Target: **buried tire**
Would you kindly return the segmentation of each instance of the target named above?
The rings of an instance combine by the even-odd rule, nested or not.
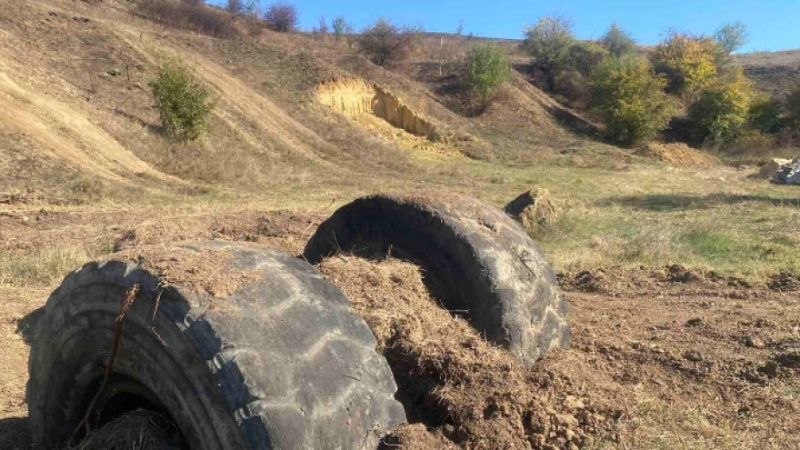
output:
[[[436,194],[419,193],[399,196],[377,195],[359,199],[341,208],[320,226],[305,248],[304,257],[313,264],[339,251],[348,251],[372,256],[390,253],[417,263],[423,268],[426,283],[433,294],[450,310],[460,311],[486,338],[509,349],[516,359],[528,367],[551,349],[569,346],[570,331],[566,319],[566,305],[559,292],[555,274],[536,245],[520,225],[498,209],[472,198],[450,194]]]
[[[48,299],[31,352],[28,397],[33,442],[46,447],[69,439],[101,384],[113,337],[113,327],[124,295],[137,283],[141,289],[123,322],[119,350],[109,382],[92,410],[90,423],[95,428],[129,411],[145,407],[173,420],[190,449],[349,449],[374,448],[381,434],[406,421],[402,406],[392,397],[397,389],[386,360],[375,351],[376,340],[366,325],[350,308],[349,300],[306,262],[275,251],[230,245],[202,243],[166,249],[165,259],[180,259],[180,254],[210,255],[217,262],[216,273],[249,274],[226,295],[214,297],[200,289],[178,282],[159,291],[160,279],[136,264],[114,261],[91,263],[70,274]]]

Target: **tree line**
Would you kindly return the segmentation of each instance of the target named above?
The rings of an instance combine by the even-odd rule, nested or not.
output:
[[[589,111],[603,123],[606,138],[621,145],[634,146],[667,132],[674,139],[725,150],[747,152],[752,147],[773,147],[778,136],[793,136],[800,133],[800,88],[781,101],[758,92],[731,55],[749,42],[749,31],[742,22],[724,24],[711,35],[667,30],[662,39],[654,48],[646,49],[640,46],[631,34],[614,22],[598,40],[582,41],[575,38],[572,21],[563,16],[549,15],[524,28],[520,48],[530,56],[530,76],[535,83],[571,106]],[[378,66],[390,67],[407,59],[419,43],[423,29],[419,26],[398,25],[385,18],[380,18],[357,33],[352,25],[339,15],[329,24],[321,17],[313,30],[314,34],[325,37],[330,33],[337,41],[345,37],[363,54]],[[460,73],[460,85],[479,114],[490,105],[513,72],[504,50],[493,43],[480,43],[472,46],[464,59]],[[266,27],[278,32],[292,32],[298,30],[298,13],[295,5],[281,1],[261,9],[257,0],[228,0],[226,8],[229,15],[253,22],[256,30]],[[201,0],[183,0],[174,4],[197,5]],[[158,0],[143,0],[141,4],[168,3]]]

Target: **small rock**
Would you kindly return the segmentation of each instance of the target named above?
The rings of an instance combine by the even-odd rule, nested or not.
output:
[[[538,227],[549,227],[556,218],[557,213],[548,190],[539,188],[535,188],[521,194],[504,208],[505,212],[522,224],[524,228],[530,232],[534,231]]]
[[[137,63],[135,66],[136,69],[142,71],[140,70],[144,70],[145,67],[144,64],[140,63]]]
[[[121,71],[118,69],[114,68],[107,71],[106,73],[111,76],[117,76],[121,75]]]
[[[699,351],[693,350],[687,350],[687,351],[683,353],[683,357],[687,360],[695,362],[701,361],[703,360],[703,356],[702,355]]]
[[[55,11],[51,11],[47,14],[52,17],[57,17],[58,15]]]
[[[758,349],[762,349],[766,346],[763,340],[762,340],[757,337],[747,336],[745,339],[745,345],[748,347]]]

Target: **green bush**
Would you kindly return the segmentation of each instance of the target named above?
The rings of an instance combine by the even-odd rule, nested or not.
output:
[[[535,25],[528,26],[524,31],[525,37],[521,47],[532,57],[534,67],[542,71],[548,77],[549,89],[553,88],[553,81],[557,71],[568,65],[569,59],[569,50],[575,40],[573,35],[572,22],[563,16],[546,16],[539,19]]]
[[[554,82],[555,87],[554,92],[562,97],[569,102],[571,106],[581,108],[585,107],[589,97],[588,77],[577,70],[568,69],[559,71],[555,77]]]
[[[499,87],[511,77],[511,68],[501,48],[491,43],[477,45],[472,48],[467,57],[465,80],[465,85],[473,99],[482,107],[488,106]]]
[[[596,43],[585,41],[577,41],[568,49],[568,59],[564,66],[555,73],[552,79],[552,91],[567,100],[573,106],[584,107],[588,100],[588,80],[593,68],[609,55],[608,51]]]
[[[604,120],[606,127],[606,133],[609,138],[628,145],[636,144],[651,138],[667,127],[674,108],[672,102],[664,92],[667,80],[655,74],[647,60],[631,56],[626,56],[621,58],[608,58],[601,62],[592,72],[590,84],[590,105]]]
[[[337,16],[332,22],[332,28],[334,37],[336,41],[339,41],[340,39],[348,34],[353,34],[353,26],[346,21],[343,17]]]
[[[615,23],[613,23],[608,30],[600,40],[600,43],[607,49],[609,53],[617,57],[620,57],[627,54],[632,54],[636,52],[636,41],[624,30]]]
[[[748,121],[752,96],[752,85],[740,69],[735,69],[709,87],[701,91],[697,99],[689,108],[689,118],[695,128],[698,138],[718,144],[734,142]]]
[[[724,152],[727,156],[732,156],[747,160],[762,161],[770,156],[777,145],[776,136],[753,129],[747,128],[740,131],[735,141],[725,145]]]
[[[714,35],[715,40],[718,42],[722,50],[726,54],[730,54],[747,44],[750,36],[748,28],[743,22],[735,22],[733,23],[728,23],[717,29]]]
[[[609,51],[594,42],[577,42],[568,49],[568,60],[567,65],[572,69],[580,73],[585,76],[589,76],[596,65],[600,63],[605,57],[609,56]]]
[[[209,100],[209,90],[202,82],[196,79],[189,68],[179,61],[173,60],[162,65],[159,69],[158,76],[149,82],[155,101],[154,107],[159,111],[163,128],[169,135],[182,140],[193,140],[199,137],[206,129],[210,113],[213,107]]]
[[[749,127],[762,133],[776,133],[782,128],[781,109],[781,104],[764,93],[753,97],[748,114],[748,119]]]

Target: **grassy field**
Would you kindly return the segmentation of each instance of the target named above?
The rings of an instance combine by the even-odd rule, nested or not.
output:
[[[521,168],[509,167],[457,158],[445,159],[420,161],[422,174],[401,179],[361,178],[356,182],[338,185],[327,180],[318,183],[312,175],[303,183],[284,183],[279,187],[265,187],[264,192],[240,193],[216,191],[191,197],[153,198],[106,193],[91,202],[100,204],[56,208],[65,211],[102,210],[110,214],[130,208],[148,210],[155,204],[169,208],[173,215],[236,209],[332,210],[337,206],[358,196],[376,192],[424,189],[461,192],[481,198],[501,207],[527,188],[542,187],[550,191],[557,205],[558,216],[550,228],[542,228],[534,235],[557,270],[573,272],[601,268],[659,268],[674,264],[741,277],[758,282],[781,272],[800,272],[800,257],[795,250],[800,241],[800,195],[794,187],[774,185],[747,177],[755,170],[725,167],[703,168],[678,168],[660,164],[636,162],[617,169],[567,167],[550,163]],[[40,248],[0,251],[1,278],[5,283],[46,280],[46,273],[62,273],[67,264],[109,251],[108,244],[72,249],[53,244],[52,248]]]
[[[756,367],[798,342],[797,302],[790,294],[766,291],[770,278],[782,273],[800,275],[800,189],[753,178],[759,167],[725,162],[708,166],[668,164],[635,156],[635,150],[615,147],[594,139],[596,128],[590,119],[568,109],[531,84],[521,69],[515,72],[501,100],[480,117],[463,116],[444,93],[451,66],[475,42],[465,37],[448,37],[444,76],[439,76],[442,36],[430,36],[408,64],[392,70],[378,68],[352,52],[347,42],[321,41],[307,34],[285,35],[264,31],[256,38],[225,40],[180,30],[132,14],[130,1],[114,0],[92,3],[67,0],[15,2],[0,0],[0,332],[0,366],[19,368],[0,375],[0,447],[23,448],[26,411],[24,396],[28,348],[17,329],[20,319],[41,304],[68,272],[91,260],[113,257],[115,244],[133,231],[147,230],[153,240],[252,239],[296,253],[323,219],[354,198],[378,192],[424,190],[465,193],[501,207],[528,189],[544,188],[550,191],[559,214],[550,227],[532,233],[555,269],[569,278],[582,271],[612,270],[627,280],[635,271],[658,272],[675,263],[693,270],[743,278],[753,286],[732,296],[703,297],[667,283],[635,292],[569,293],[575,335],[574,348],[546,361],[542,369],[576,390],[626,410],[617,422],[623,437],[586,448],[659,449],[727,448],[788,448],[798,397],[796,373],[754,384],[741,378],[745,369]],[[188,62],[212,89],[216,105],[207,136],[193,143],[177,143],[163,136],[147,85],[160,62],[175,55]],[[436,143],[392,127],[375,116],[348,118],[319,103],[314,95],[319,84],[340,77],[358,77],[383,86],[448,137]],[[680,354],[697,346],[710,364],[686,362]],[[284,229],[276,211],[289,211],[299,217],[294,229]],[[761,334],[768,343],[767,349],[744,348],[745,337]],[[527,64],[514,42],[502,42],[515,65]],[[752,419],[738,413],[745,400],[755,413]],[[688,329],[686,321],[702,316],[704,326]],[[750,59],[762,66],[770,57],[761,53]],[[107,70],[117,68],[125,75],[110,77]],[[697,375],[707,365],[714,376]],[[264,219],[272,229],[258,231]]]

